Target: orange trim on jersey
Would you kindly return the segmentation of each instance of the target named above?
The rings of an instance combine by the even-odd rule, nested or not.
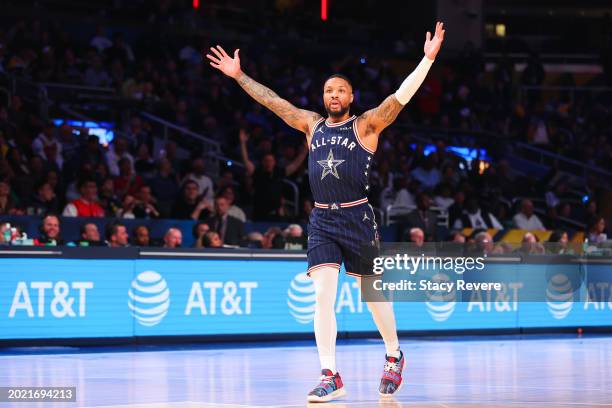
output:
[[[335,127],[340,126],[347,123],[352,120],[356,118],[355,114],[348,119],[344,121],[336,123],[329,123],[327,118],[326,120],[325,123],[326,126],[331,127]]]
[[[354,133],[359,145],[368,153],[372,155],[376,154],[375,153],[375,152],[368,148],[361,142],[359,133],[357,127],[357,123],[354,123],[353,127]]]

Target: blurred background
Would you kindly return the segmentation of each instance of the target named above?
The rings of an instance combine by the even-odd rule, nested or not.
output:
[[[567,1],[441,0],[429,2],[353,1],[248,0],[244,1],[175,0],[125,1],[3,1],[0,32],[0,243],[30,245],[234,247],[305,249],[308,217],[313,206],[308,183],[304,137],[250,99],[232,80],[209,67],[203,56],[209,46],[219,44],[229,51],[240,47],[243,70],[297,106],[323,113],[322,84],[331,73],[343,73],[353,81],[355,97],[352,111],[358,115],[393,93],[422,57],[425,32],[433,29],[436,20],[444,21],[447,34],[443,48],[423,85],[392,126],[382,133],[371,178],[370,202],[375,208],[384,241],[423,241],[494,242],[490,251],[544,252],[543,242],[560,242],[554,251],[568,251],[567,245],[605,245],[612,209],[610,186],[612,171],[612,7],[607,1]]]

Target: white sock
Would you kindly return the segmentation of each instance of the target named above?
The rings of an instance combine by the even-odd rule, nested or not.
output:
[[[334,308],[337,290],[338,280],[338,269],[333,267],[321,267],[311,272],[310,275],[314,284],[316,296],[316,300],[314,320],[314,328],[316,341],[321,367],[321,369],[330,369],[334,374],[337,372],[336,365],[335,351],[337,334],[337,329],[335,312]]]
[[[400,355],[400,350],[393,307],[390,302],[381,301],[379,302],[366,302],[367,306],[371,313],[374,321],[383,339],[385,346],[387,356],[394,357],[399,359]],[[361,278],[356,278],[359,285],[361,285]]]

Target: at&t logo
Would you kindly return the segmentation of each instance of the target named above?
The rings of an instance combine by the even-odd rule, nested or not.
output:
[[[170,303],[170,291],[164,278],[156,272],[152,271],[143,271],[132,282],[128,294],[128,307],[130,308],[132,316],[143,326],[155,326],[164,318],[168,311]]]
[[[553,317],[558,320],[564,319],[571,311],[573,307],[573,292],[572,283],[565,274],[558,273],[549,280],[546,292],[546,297],[548,309]]]
[[[298,323],[307,324],[313,321],[315,310],[316,297],[314,285],[312,281],[305,272],[297,275],[295,277],[291,282],[287,292],[288,296],[287,302],[290,314],[295,318]]]

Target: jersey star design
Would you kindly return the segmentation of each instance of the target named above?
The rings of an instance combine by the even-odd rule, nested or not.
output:
[[[322,180],[329,174],[331,174],[338,179],[340,179],[337,170],[337,166],[344,162],[345,160],[334,159],[333,152],[330,150],[326,160],[319,160],[318,162],[323,168],[321,179]]]

